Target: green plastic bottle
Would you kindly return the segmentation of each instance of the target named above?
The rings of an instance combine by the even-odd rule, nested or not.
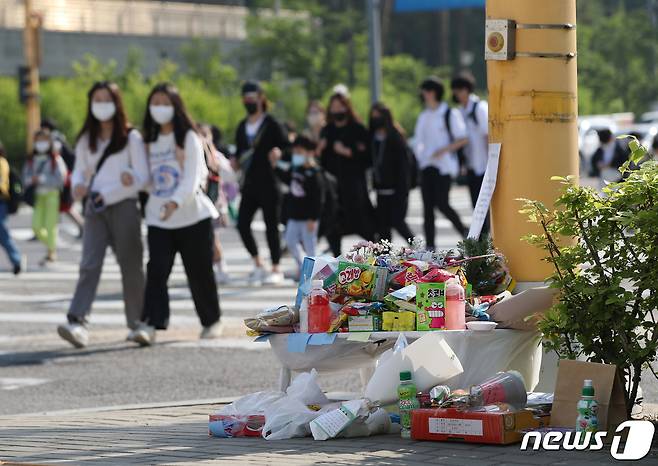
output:
[[[578,417],[577,415],[576,430],[578,432],[598,432],[598,405],[595,396],[595,391],[593,385],[592,380],[584,380],[584,385],[582,391],[582,396],[577,405]]]
[[[401,438],[411,438],[411,411],[420,407],[420,404],[416,396],[417,390],[415,383],[413,382],[411,372],[405,371],[400,373],[400,383],[398,387],[399,402],[400,422],[402,427],[401,434]]]

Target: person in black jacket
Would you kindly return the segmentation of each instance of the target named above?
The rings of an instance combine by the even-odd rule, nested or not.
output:
[[[622,146],[620,142],[615,139],[612,133],[608,128],[597,131],[600,143],[600,146],[593,155],[591,161],[591,176],[596,177],[601,177],[606,174],[610,175],[610,169],[619,169],[628,159],[628,151]],[[615,179],[606,179],[606,181],[612,182],[621,180],[622,176],[620,172],[618,175],[614,175]]]
[[[391,240],[393,228],[408,241],[415,236],[405,221],[408,205],[408,199],[411,181],[410,176],[411,172],[409,150],[401,130],[393,119],[391,111],[385,104],[378,102],[371,107],[369,126],[373,164],[374,187],[377,193],[377,215],[380,239]]]
[[[288,249],[295,259],[300,271],[303,258],[299,248],[301,243],[306,255],[310,257],[315,257],[318,237],[318,229],[324,203],[325,194],[324,181],[322,174],[322,169],[318,167],[315,159],[316,143],[304,136],[298,136],[293,144],[291,161],[289,170],[283,170],[281,176],[289,185],[288,218],[285,237]]]
[[[274,168],[281,157],[282,151],[290,144],[281,125],[267,112],[268,103],[263,90],[257,82],[249,81],[242,86],[242,95],[247,117],[239,123],[236,133],[236,155],[235,162],[242,174],[242,200],[239,208],[238,229],[244,244],[254,261],[255,268],[249,278],[252,283],[276,284],[282,282],[284,278],[280,270],[281,247],[278,226],[280,217],[281,197],[280,189]],[[255,214],[262,208],[266,229],[266,234],[272,262],[272,270],[270,274],[265,273],[251,227]]]
[[[368,241],[375,241],[375,218],[374,209],[369,199],[366,177],[366,173],[372,162],[370,152],[368,131],[359,121],[347,96],[336,92],[331,96],[328,107],[329,111],[326,126],[322,129],[319,147],[322,167],[335,177],[338,182],[339,214],[334,228],[326,234],[333,253],[336,257],[340,255],[342,235],[355,232]]]

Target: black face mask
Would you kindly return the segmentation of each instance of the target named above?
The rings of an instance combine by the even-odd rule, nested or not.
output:
[[[258,112],[258,104],[254,102],[247,102],[243,104],[248,114],[252,115]]]
[[[452,97],[453,102],[457,104],[460,104],[461,103],[456,94],[453,94]]]
[[[335,122],[342,122],[346,121],[348,116],[347,113],[348,112],[332,112],[331,115]]]
[[[375,130],[381,129],[385,127],[386,123],[385,119],[384,118],[380,116],[381,117],[372,117],[370,120],[371,127]]]

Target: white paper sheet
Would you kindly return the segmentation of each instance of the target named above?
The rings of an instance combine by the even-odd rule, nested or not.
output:
[[[480,236],[485,220],[489,212],[489,208],[496,185],[501,147],[501,143],[490,143],[488,150],[488,161],[485,175],[473,215],[472,222],[469,232],[468,237],[476,239]]]

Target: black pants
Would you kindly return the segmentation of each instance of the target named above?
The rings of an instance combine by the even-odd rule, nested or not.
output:
[[[170,312],[168,289],[167,283],[173,266],[176,254],[180,252],[197,314],[203,326],[207,327],[220,320],[219,300],[212,264],[214,236],[210,218],[190,226],[177,229],[166,229],[148,226],[149,261],[147,267],[147,276],[142,320],[158,329],[164,330],[168,327]]]
[[[268,189],[259,190],[256,188],[251,188],[243,191],[242,198],[239,209],[238,222],[238,229],[242,240],[245,247],[252,257],[258,256],[258,248],[251,229],[251,224],[258,210],[262,208],[266,231],[267,242],[270,250],[272,265],[278,265],[281,257],[281,248],[279,230],[281,203],[281,195],[276,190]]]
[[[395,229],[404,239],[409,240],[415,236],[405,221],[408,207],[408,193],[396,193],[392,194],[378,194],[377,199],[377,209],[376,207],[378,222],[380,239],[392,240],[392,229]]]
[[[472,170],[469,170],[467,177],[468,185],[472,202],[473,207],[475,208],[479,195],[484,178],[484,175],[479,176],[475,174]],[[488,234],[490,227],[490,217],[491,216],[487,215],[482,230],[481,234]]]
[[[424,207],[424,226],[427,245],[429,249],[434,249],[435,243],[435,209],[439,209],[453,225],[460,235],[464,236],[466,232],[465,228],[458,214],[449,204],[449,195],[452,182],[452,178],[448,175],[443,175],[435,168],[431,167],[423,170],[422,175],[421,188]]]

